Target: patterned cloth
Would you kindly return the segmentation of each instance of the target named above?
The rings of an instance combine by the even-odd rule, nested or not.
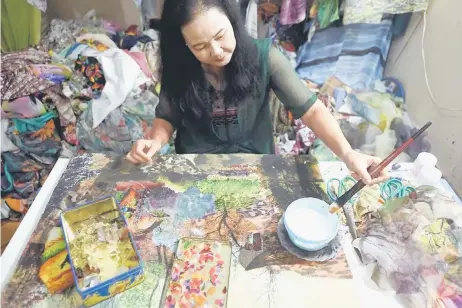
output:
[[[33,157],[41,163],[53,166],[59,156],[62,147],[61,144],[61,140],[56,129],[53,118],[56,116],[52,113],[49,112],[39,117],[32,119],[13,119],[7,133],[8,136],[15,145],[23,152]]]
[[[371,278],[381,288],[385,290],[395,290],[398,301],[405,307],[461,307],[462,301],[462,279],[460,274],[462,270],[462,207],[449,196],[432,187],[419,187],[414,195],[406,198],[391,200],[386,203],[363,222],[362,226],[358,229],[360,237],[354,241],[353,245],[359,249],[365,264],[377,262],[377,266]]]
[[[352,88],[357,89],[362,89],[373,88],[375,81],[381,79],[391,43],[391,20],[385,20],[380,24],[375,25],[363,24],[354,24],[341,27],[332,27],[316,32],[311,42],[305,43],[299,50],[297,58],[297,72],[302,79],[307,79],[319,84],[325,83],[333,75]]]
[[[45,52],[33,49],[30,49],[26,51],[2,54],[1,59],[2,66],[1,69],[1,79],[2,89],[1,87],[2,100],[8,100],[17,98],[27,96],[36,92],[44,90],[54,85],[54,83],[36,76],[29,71],[28,66],[32,64],[41,64],[50,62],[50,56]]]
[[[50,23],[50,29],[41,42],[41,48],[47,51],[52,49],[54,53],[59,53],[66,48],[74,44],[77,36],[79,35],[82,30],[83,26],[79,22],[74,20],[66,21],[58,19],[53,19]]]
[[[103,69],[102,69],[101,65],[96,58],[92,57],[87,57],[79,55],[77,60],[75,62],[75,70],[82,73],[86,76],[88,80],[87,84],[91,88],[93,93],[96,98],[100,96],[106,82],[104,75]]]
[[[10,125],[7,131],[7,135],[13,143],[21,151],[15,152],[6,152],[2,153],[2,197],[7,196],[17,199],[22,199],[34,196],[38,189],[43,184],[61,152],[61,140],[55,127],[53,118],[55,117],[53,113],[46,113],[38,118],[28,119],[16,119],[10,120]]]
[[[347,25],[355,23],[361,23],[378,24],[382,20],[383,14],[401,14],[411,12],[423,11],[427,9],[428,5],[428,0],[345,0],[345,8],[343,20],[343,24]]]
[[[79,120],[77,131],[80,144],[82,147],[91,152],[112,152],[121,155],[128,153],[132,146],[134,141],[144,138],[150,138],[152,122],[155,117],[155,109],[159,101],[157,96],[151,90],[144,90],[129,96],[121,106],[112,111],[98,127],[93,129],[92,101],[89,106],[82,114]]]
[[[305,20],[306,16],[306,0],[282,0],[280,15],[280,21],[282,25],[297,24]]]
[[[50,100],[53,107],[55,107],[59,115],[59,120],[62,132],[66,141],[74,146],[78,144],[76,133],[76,124],[77,120],[73,111],[71,101],[69,98],[64,95],[59,85],[52,87],[47,89],[43,92],[42,101]]]
[[[10,101],[3,101],[1,107],[1,112],[2,118],[32,118],[37,117],[45,113],[46,110],[43,104],[39,99],[32,95],[23,97]]]

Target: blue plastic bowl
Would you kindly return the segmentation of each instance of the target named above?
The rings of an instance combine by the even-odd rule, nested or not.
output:
[[[316,251],[325,247],[334,239],[337,234],[339,226],[339,220],[337,214],[332,214],[328,211],[329,205],[324,201],[314,198],[301,198],[291,203],[284,214],[283,221],[289,236],[294,245],[304,250],[311,251]],[[303,235],[299,232],[296,231],[304,226],[299,226],[300,222],[299,216],[300,214],[300,209],[310,209],[326,217],[326,221],[328,225],[328,228],[324,228],[312,237],[308,236],[305,234]]]

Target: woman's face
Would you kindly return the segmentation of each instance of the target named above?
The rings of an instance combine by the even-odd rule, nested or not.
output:
[[[199,13],[193,20],[182,27],[182,33],[186,43],[190,50],[201,63],[217,67],[222,67],[228,64],[231,59],[236,46],[236,42],[232,26],[226,15],[216,8],[212,8],[204,12]]]

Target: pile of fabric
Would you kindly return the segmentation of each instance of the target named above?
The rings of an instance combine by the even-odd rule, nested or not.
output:
[[[153,29],[142,33],[134,26],[129,27],[126,31],[119,29],[111,22],[89,15],[79,21],[51,20],[49,31],[37,47],[18,52],[2,53],[1,83],[2,143],[1,167],[2,191],[2,219],[20,220],[31,204],[60,155],[69,155],[78,150],[127,154],[135,140],[149,136],[158,101],[159,83],[159,36]]]
[[[347,0],[316,0],[310,1],[288,0],[275,0],[255,1],[249,0],[246,15],[246,21],[252,20],[250,14],[257,14],[258,24],[258,37],[271,37],[274,46],[285,54],[306,84],[333,113],[338,120],[345,135],[355,149],[368,154],[383,157],[400,145],[416,130],[406,111],[404,100],[404,90],[399,82],[391,78],[384,78],[383,73],[393,37],[399,36],[405,31],[411,12],[422,11],[428,7],[428,0],[408,0],[400,1],[382,0],[375,2]],[[320,160],[332,160],[336,158],[325,145],[320,142],[308,128],[299,121],[294,121],[276,97],[271,102],[277,153],[305,154],[309,151]],[[424,139],[420,139],[400,157],[400,161],[408,161],[415,158],[420,151],[430,151],[430,144]],[[250,33],[254,33],[253,23],[245,22]],[[252,5],[257,5],[258,10],[251,10]]]
[[[398,301],[406,307],[462,307],[462,208],[453,198],[432,187],[421,187],[408,198],[390,200],[376,211],[367,214],[368,218],[363,220],[361,226],[358,230],[358,238],[352,244],[360,250],[364,264],[373,264],[374,269],[369,278],[375,282],[380,289],[392,292]]]

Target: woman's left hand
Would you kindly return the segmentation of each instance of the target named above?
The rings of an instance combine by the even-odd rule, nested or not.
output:
[[[344,155],[342,159],[347,166],[349,170],[353,172],[352,176],[357,180],[361,179],[366,185],[372,185],[377,184],[386,180],[389,179],[388,168],[384,168],[378,176],[372,179],[367,169],[372,170],[381,162],[380,158],[367,155],[351,150]]]

